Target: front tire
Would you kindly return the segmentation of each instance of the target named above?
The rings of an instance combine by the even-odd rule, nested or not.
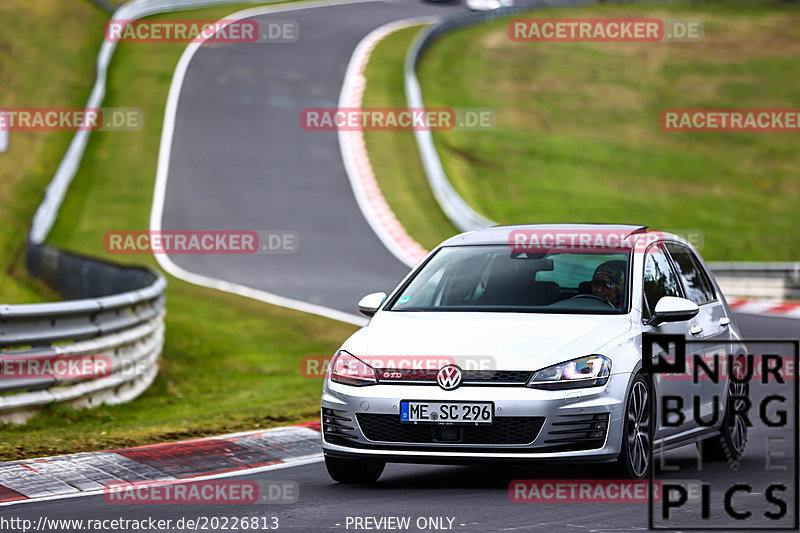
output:
[[[617,461],[617,471],[622,477],[632,479],[643,479],[649,474],[650,462],[650,451],[652,444],[652,436],[650,435],[651,399],[650,389],[645,379],[640,373],[634,377],[625,405],[622,445]]]
[[[326,467],[331,478],[337,482],[348,484],[367,484],[376,482],[382,473],[386,463],[382,461],[371,459],[347,459],[332,457],[326,455],[325,458]]]
[[[732,463],[738,463],[743,455],[747,440],[747,427],[745,418],[741,413],[744,407],[745,400],[736,397],[749,397],[749,382],[736,382],[729,378],[728,390],[729,394],[727,400],[724,418],[719,435],[705,439],[696,444],[703,460],[708,462],[723,461],[727,460]],[[744,360],[740,358],[735,362],[734,371],[739,379],[744,375]]]

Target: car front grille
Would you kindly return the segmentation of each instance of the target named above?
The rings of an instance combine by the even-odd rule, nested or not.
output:
[[[536,451],[547,452],[579,451],[600,448],[604,445],[608,429],[609,417],[608,413],[592,414],[560,415],[556,417],[556,421],[552,423],[551,428],[544,437],[543,444],[548,445],[542,448],[537,448]]]
[[[473,444],[518,445],[529,444],[535,440],[544,423],[545,417],[497,417],[492,424],[471,426],[401,423],[398,415],[383,414],[360,413],[356,415],[358,423],[365,437],[373,442],[435,444]]]
[[[462,370],[462,385],[490,385],[513,386],[525,386],[533,372],[529,371],[499,370]],[[376,372],[379,384],[423,384],[436,385],[437,370],[418,369],[398,371],[390,368],[378,368]],[[391,374],[399,371],[402,377],[388,378],[385,374]]]

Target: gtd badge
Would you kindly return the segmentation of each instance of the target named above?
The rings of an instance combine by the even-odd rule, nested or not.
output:
[[[437,381],[440,387],[445,390],[452,390],[456,388],[461,384],[462,372],[458,366],[454,365],[448,365],[441,368],[437,374]]]

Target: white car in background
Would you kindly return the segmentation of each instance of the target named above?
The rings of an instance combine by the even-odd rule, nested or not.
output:
[[[466,4],[468,8],[474,11],[488,11],[503,8],[513,7],[513,0],[467,0]]]
[[[746,385],[725,379],[701,386],[700,415],[706,419],[716,410],[717,422],[703,427],[694,421],[692,400],[684,404],[685,420],[678,426],[650,425],[651,407],[659,409],[659,398],[665,394],[688,397],[699,392],[691,380],[649,379],[642,372],[642,334],[646,332],[678,334],[686,338],[709,341],[707,348],[741,357],[746,353],[726,300],[696,250],[684,239],[638,226],[584,225],[496,227],[455,236],[437,247],[388,297],[383,292],[365,296],[359,304],[361,312],[372,317],[370,323],[352,335],[332,358],[321,400],[322,444],[330,477],[339,482],[360,483],[376,482],[387,462],[438,463],[484,463],[490,460],[616,462],[621,475],[641,479],[649,473],[651,449],[666,450],[701,441],[704,460],[725,460],[725,448],[740,458],[746,442],[746,422],[728,397],[748,394]]]

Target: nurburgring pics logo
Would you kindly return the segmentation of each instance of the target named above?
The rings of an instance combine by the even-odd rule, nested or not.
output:
[[[511,40],[519,42],[593,42],[597,43],[626,42],[653,43],[658,42],[696,42],[703,38],[704,26],[702,21],[685,19],[629,18],[527,18],[511,20],[508,27],[508,34]]]
[[[495,127],[495,111],[489,108],[423,108],[359,107],[315,107],[303,109],[301,113],[301,127],[307,131],[440,131],[463,130],[489,130]]]
[[[796,372],[800,351],[800,341],[751,339],[710,334],[708,339],[688,340],[681,334],[665,334],[645,332],[642,336],[642,361],[644,374],[650,376],[659,391],[659,402],[651,402],[650,434],[678,435],[687,427],[708,428],[710,437],[698,442],[696,460],[674,462],[664,451],[663,441],[650,448],[651,473],[649,481],[659,484],[663,496],[658,506],[649,503],[649,529],[657,530],[701,529],[705,530],[748,531],[797,528],[800,524],[800,502],[797,497],[798,480],[797,451],[800,447],[797,402],[800,395]],[[691,490],[670,478],[689,471],[697,487],[693,502]],[[657,453],[660,464],[655,469],[654,458]],[[705,464],[712,461],[718,463],[710,467]]]
[[[776,109],[764,108],[742,109],[725,109],[678,108],[662,110],[660,117],[661,130],[668,132],[800,132],[800,109]]]
[[[294,20],[275,20],[259,21],[251,19],[224,19],[220,20],[160,19],[149,20],[113,19],[105,24],[105,41],[116,43],[189,43],[196,42],[226,44],[245,43],[291,43],[299,40],[299,23]]]
[[[0,131],[133,131],[141,129],[143,122],[143,115],[141,110],[137,108],[117,108],[113,107],[95,108],[38,107],[1,107],[0,112]]]
[[[114,254],[275,254],[296,253],[299,248],[299,238],[297,233],[292,231],[253,231],[213,230],[209,231],[195,230],[134,230],[130,231],[108,231],[104,237],[104,247],[106,252]]]

